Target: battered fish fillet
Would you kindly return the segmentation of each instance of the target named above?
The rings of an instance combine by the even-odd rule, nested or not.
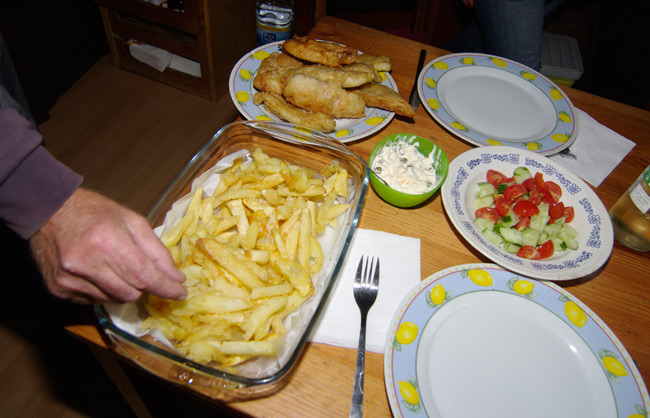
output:
[[[255,77],[253,81],[253,85],[257,90],[275,93],[281,96],[283,88],[283,82],[282,75],[289,70],[298,68],[304,65],[302,62],[289,55],[278,52],[274,52],[262,61]]]
[[[282,119],[289,122],[323,132],[331,132],[335,130],[336,124],[333,118],[321,113],[316,113],[295,107],[289,104],[280,96],[273,93],[265,92],[256,92],[253,98],[254,103],[259,106],[263,103],[265,108],[270,112]]]
[[[373,78],[371,81],[377,82],[379,83],[383,81],[381,74],[371,66],[366,64],[357,62],[358,63],[348,64],[343,66],[342,68],[344,71],[361,72],[366,72],[371,74]]]
[[[363,53],[365,54],[358,55],[355,62],[362,63],[366,64],[374,68],[375,70],[388,72],[392,70],[392,64],[390,58],[385,56],[376,56],[371,54],[367,54]]]
[[[387,86],[376,83],[369,83],[351,90],[353,92],[361,96],[369,107],[375,107],[387,110],[392,111],[399,115],[413,118],[415,112],[411,105],[399,95],[400,94]]]
[[[325,65],[332,67],[340,67],[345,64],[350,64],[356,61],[358,51],[353,48],[348,47],[332,42],[311,40],[304,37],[293,36],[295,38],[286,40],[283,44],[283,51],[299,59],[314,63]]]
[[[285,72],[283,77],[285,80],[293,74],[301,74],[319,79],[325,81],[331,81],[337,83],[340,87],[347,88],[357,87],[367,83],[373,81],[374,75],[368,72],[356,71],[345,71],[341,69],[320,65],[307,65],[302,67]]]
[[[345,90],[334,82],[321,80],[301,74],[293,74],[285,80],[285,86],[283,95],[288,102],[298,107],[315,112],[320,112],[335,118],[360,118],[365,116],[365,101],[358,95]]]

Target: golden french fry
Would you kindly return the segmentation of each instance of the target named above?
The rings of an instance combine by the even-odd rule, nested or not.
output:
[[[305,271],[310,271],[309,265],[310,263],[310,259],[311,249],[310,249],[312,233],[312,229],[311,214],[308,208],[304,208],[301,212],[298,251],[297,258],[298,256],[298,262]]]
[[[272,315],[283,308],[287,304],[288,296],[277,296],[269,299],[261,305],[253,309],[243,327],[244,332],[243,339],[247,340],[251,338],[259,327]]]
[[[300,296],[304,297],[310,294],[313,290],[313,286],[310,278],[305,270],[298,263],[288,260],[280,259],[275,261],[275,264],[283,276],[286,277],[293,286],[299,292]]]
[[[221,266],[232,274],[247,287],[252,288],[263,286],[263,282],[252,273],[243,263],[238,260],[236,256],[227,249],[228,248],[215,240],[207,239],[203,239],[196,242],[200,247],[204,248],[209,255]]]
[[[295,288],[289,283],[284,283],[280,284],[256,288],[251,291],[250,295],[250,299],[253,300],[269,297],[283,295],[288,294]]]

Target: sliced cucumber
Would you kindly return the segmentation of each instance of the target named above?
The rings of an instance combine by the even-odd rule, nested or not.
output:
[[[498,246],[503,246],[501,245],[505,242],[501,235],[494,231],[489,229],[487,229],[482,232],[483,234],[489,241]]]
[[[565,223],[562,227],[558,236],[560,238],[566,241],[570,239],[574,239],[578,237],[578,232],[572,227],[570,225]]]
[[[544,215],[540,213],[540,214],[535,215],[531,216],[530,221],[530,227],[535,229],[542,232],[550,220],[550,216],[546,215]]]
[[[536,246],[540,235],[540,231],[534,228],[530,227],[529,228],[525,228],[522,232],[522,245],[525,245]]]
[[[484,183],[478,183],[479,191],[477,195],[478,198],[482,197],[491,196],[495,194],[496,194],[497,190],[496,189],[491,183],[487,182],[482,182]]]
[[[544,229],[544,233],[545,232],[552,238],[558,238],[560,232],[562,228],[562,225],[555,223],[551,224],[547,224]]]
[[[486,230],[487,229],[492,230],[496,224],[492,221],[484,218],[478,217],[474,220],[474,223],[478,229],[482,232]]]
[[[520,246],[523,245],[523,236],[522,232],[515,229],[509,228],[500,228],[499,231],[501,235],[506,242],[516,244]]]
[[[520,250],[521,246],[513,243],[510,243],[506,242],[503,247],[505,251],[511,254],[515,254]]]
[[[532,175],[527,167],[518,167],[516,168],[515,168],[513,176],[515,181],[517,184],[521,184],[526,180],[533,177],[532,176]]]
[[[480,197],[475,200],[475,204],[477,209],[485,207],[490,207],[492,206],[494,202],[494,198],[491,196],[486,196],[484,197]]]

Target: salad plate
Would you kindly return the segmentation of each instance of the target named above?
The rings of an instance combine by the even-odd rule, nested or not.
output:
[[[509,59],[476,53],[447,54],[430,62],[419,75],[417,84],[420,97],[430,115],[447,130],[460,138],[478,146],[503,145],[530,150],[543,155],[552,155],[569,147],[576,139],[578,128],[575,109],[571,101],[557,85],[537,71]]]
[[[278,117],[270,113],[262,106],[256,105],[253,101],[254,94],[258,91],[253,85],[253,80],[263,59],[275,52],[282,52],[283,40],[263,45],[251,51],[240,59],[232,69],[229,80],[229,91],[234,104],[244,117],[249,120],[280,121]],[[377,132],[387,125],[394,118],[394,112],[366,106],[365,117],[357,119],[336,119],[336,127],[334,132],[328,133],[328,135],[344,143],[355,141],[364,138]],[[389,73],[381,72],[383,80],[381,84],[385,85],[398,92],[397,84]]]
[[[539,281],[515,274],[492,264],[467,264],[443,270],[425,279],[412,289],[403,300],[394,315],[388,330],[384,360],[385,381],[390,407],[395,417],[475,417],[479,416],[518,417],[617,417],[646,416],[650,403],[648,392],[637,368],[624,346],[604,322],[582,302],[565,290],[551,282]]]
[[[465,152],[454,159],[450,164],[447,178],[441,189],[441,194],[445,210],[455,228],[476,249],[492,261],[510,270],[530,277],[547,280],[568,280],[587,276],[602,267],[608,259],[613,249],[613,228],[607,211],[602,202],[589,186],[577,176],[557,163],[542,155],[529,151],[505,146],[500,147],[478,147]],[[557,251],[548,258],[540,260],[525,259],[507,252],[487,239],[474,223],[476,208],[476,199],[479,188],[478,183],[485,182],[488,169],[497,170],[510,178],[517,167],[527,167],[532,174],[542,173],[545,180],[554,182],[562,188],[561,201],[567,206],[572,206],[576,213],[570,224],[578,233],[578,249],[574,250]]]

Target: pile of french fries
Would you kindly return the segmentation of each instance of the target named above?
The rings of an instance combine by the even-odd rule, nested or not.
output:
[[[186,357],[200,363],[213,363],[226,370],[255,356],[274,356],[276,352],[274,340],[287,332],[283,323],[284,318],[303,304],[315,292],[312,279],[322,268],[324,254],[317,238],[329,226],[337,226],[337,217],[349,209],[351,205],[338,202],[348,196],[348,172],[334,161],[318,177],[314,171],[270,156],[257,149],[248,164],[237,159],[222,175],[212,196],[205,196],[201,187],[195,191],[184,216],[160,238],[170,250],[176,266],[186,275],[187,298],[183,301],[164,300],[151,295],[145,305],[149,315],[142,324],[144,329],[157,329]]]

